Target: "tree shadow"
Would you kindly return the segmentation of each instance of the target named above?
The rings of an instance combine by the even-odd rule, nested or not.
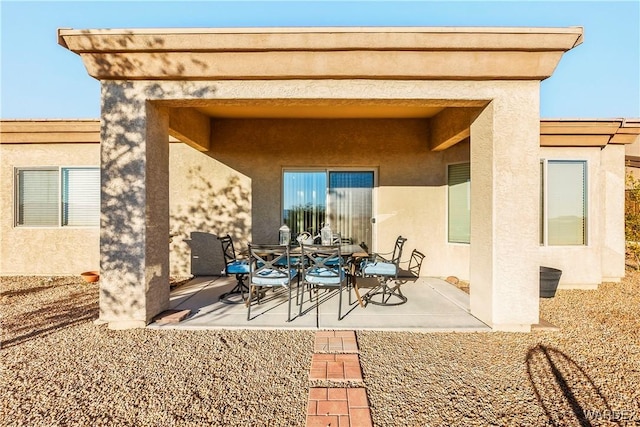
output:
[[[15,297],[24,296],[44,291],[56,287],[56,285],[53,284],[45,286],[40,286],[27,289],[19,289],[3,291],[0,292],[0,298],[9,297],[7,298]]]
[[[192,67],[206,69],[208,64],[185,57],[172,55],[173,49],[163,36],[125,31],[121,34],[99,35],[83,29],[85,37],[75,38],[73,50],[80,54],[90,74],[101,81],[101,156],[100,315],[104,320],[148,321],[167,306],[170,286],[170,248],[167,241],[170,232],[169,181],[169,139],[171,108],[188,108],[216,96],[216,85],[205,82],[185,80],[184,73]],[[206,180],[201,171],[191,171],[192,191],[201,193],[196,203],[174,214],[177,232],[187,236],[192,232],[227,233],[237,236],[247,236],[245,211],[239,208],[249,204],[249,193],[231,179],[224,191],[214,192],[212,183]],[[171,80],[137,80],[136,76],[146,72],[157,73]],[[134,50],[143,44],[152,52],[142,60]],[[230,217],[222,219],[215,217],[222,212]],[[67,48],[66,42],[62,36],[58,42]],[[180,258],[180,263],[187,264],[188,258]],[[173,248],[183,243],[177,238]],[[211,198],[218,206],[209,204]],[[116,56],[111,52],[125,52]],[[130,48],[134,54],[125,54]]]
[[[174,237],[171,248],[173,257],[174,267],[182,271],[190,271],[193,276],[212,275],[219,275],[224,268],[224,263],[221,247],[217,237],[229,234],[235,242],[246,242],[251,233],[250,221],[251,211],[251,194],[249,189],[243,187],[238,176],[230,176],[224,185],[215,186],[203,172],[201,166],[196,166],[189,169],[187,177],[191,202],[187,205],[177,205],[170,214],[170,222]]]
[[[542,344],[539,344],[528,351],[526,358],[527,373],[537,399],[547,416],[550,425],[559,426],[578,424],[582,426],[592,426],[592,421],[587,412],[592,411],[603,413],[611,413],[611,409],[606,398],[585,370],[566,354],[559,350]]]
[[[52,285],[52,286],[21,289],[11,292],[11,296],[22,296],[39,292],[46,293],[62,286],[66,288],[61,297],[56,297],[38,305],[39,299],[34,302],[37,307],[21,312],[13,312],[8,315],[4,315],[1,322],[3,331],[0,347],[6,348],[22,344],[30,340],[50,335],[62,329],[90,321],[95,320],[98,316],[97,286],[85,285],[86,289],[76,290],[77,285]],[[41,298],[33,295],[30,298]],[[8,295],[3,293],[3,297]]]
[[[102,82],[101,171],[101,204],[100,265],[102,280],[100,296],[101,318],[112,319],[149,320],[168,305],[170,284],[169,238],[170,234],[169,180],[169,123],[170,109],[163,106],[166,99],[198,99],[212,96],[216,89],[188,82],[163,85],[155,82],[108,82]],[[193,212],[184,212],[184,219],[192,223],[199,221],[200,206],[193,206]],[[200,182],[193,185],[203,186],[211,183]]]
[[[91,68],[94,72],[96,78],[100,79],[147,78],[153,74],[159,73],[168,77],[175,76],[179,78],[186,75],[189,69],[196,68],[203,72],[211,69],[211,64],[191,56],[171,56],[176,47],[167,46],[165,37],[158,35],[136,33],[130,30],[125,30],[121,33],[108,36],[96,37],[92,31],[84,29],[79,32],[87,36],[81,41],[77,41],[81,46],[76,47],[83,60],[87,69]],[[136,50],[141,42],[150,51],[143,59],[135,56]],[[63,38],[59,38],[59,44],[68,48]],[[119,52],[121,55],[111,55],[112,52]],[[128,51],[135,53],[133,54],[121,54]]]

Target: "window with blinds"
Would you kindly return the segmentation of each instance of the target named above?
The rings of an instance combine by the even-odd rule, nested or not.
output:
[[[543,213],[544,219],[543,224],[546,228],[546,245],[587,245],[587,198],[586,194],[587,173],[587,161],[559,160],[547,160],[546,165],[546,173],[544,178],[541,197],[543,201]]]
[[[20,168],[16,170],[16,226],[33,227],[83,226],[99,226],[100,210],[100,168],[86,168],[36,168],[32,169]]]
[[[470,163],[448,165],[448,241],[451,243],[470,243]]]
[[[337,171],[329,173],[329,223],[333,231],[338,232],[343,237],[354,243],[364,243],[370,246],[372,237],[371,221],[372,215],[372,190],[374,186],[374,173],[370,171]]]
[[[59,213],[59,173],[57,168],[53,169],[17,169],[17,188],[16,194],[17,204],[16,224],[20,226],[57,226],[59,222],[58,211]]]
[[[326,211],[326,191],[327,181],[326,172],[322,171],[285,171],[283,179],[283,193],[284,197],[283,210],[283,215],[284,223],[291,229],[291,236],[295,238],[299,234],[303,232],[318,233],[325,221]]]
[[[100,178],[99,169],[95,168],[66,168],[62,170],[62,226],[99,226],[100,202]]]

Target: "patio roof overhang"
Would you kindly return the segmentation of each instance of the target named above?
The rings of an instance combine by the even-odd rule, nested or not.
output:
[[[90,30],[58,29],[58,40],[60,45],[80,55],[90,75],[98,79],[191,80],[245,79],[409,79],[470,80],[543,80],[552,74],[563,53],[582,43],[582,27],[556,28],[383,27],[325,28],[245,28]]]
[[[301,80],[340,79],[441,80],[543,80],[552,74],[564,52],[582,43],[582,27],[559,28],[377,27],[326,28],[243,28],[88,30],[58,29],[58,43],[81,56],[89,74],[98,80]],[[211,119],[240,118],[418,118],[430,120],[432,132],[427,143],[433,151],[443,150],[469,137],[469,125],[490,100],[404,99],[337,99],[333,98],[295,99],[223,99],[162,101],[171,109],[170,134],[201,151],[208,151],[211,143]]]
[[[635,142],[640,134],[640,119],[592,119],[588,120],[580,119],[546,119],[541,121],[540,132],[540,145],[550,147],[558,146],[595,147],[603,147],[609,144],[631,144]]]

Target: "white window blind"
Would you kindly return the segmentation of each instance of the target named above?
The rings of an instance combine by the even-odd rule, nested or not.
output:
[[[290,228],[292,237],[296,237],[300,233],[305,232],[318,233],[325,221],[326,211],[326,197],[327,179],[326,172],[312,171],[285,171],[283,182],[284,208],[283,216],[284,221]]]
[[[452,243],[470,243],[470,163],[448,165],[448,241]]]
[[[372,191],[374,184],[374,173],[370,171],[359,172],[355,171],[337,171],[329,173],[329,223],[333,231],[339,232],[342,238],[350,239],[354,243],[364,243],[370,246],[372,237],[371,223],[372,211]]]
[[[22,169],[17,170],[17,225],[24,226],[58,226],[58,217],[59,195],[58,185],[59,179],[57,167],[56,169],[34,169],[30,170]]]
[[[99,169],[95,168],[66,168],[62,170],[63,191],[62,198],[62,226],[95,226],[99,225],[100,213],[100,176]]]
[[[29,227],[88,226],[98,226],[100,215],[100,169],[93,167],[78,167],[68,168],[49,167],[31,168],[16,168],[15,209],[15,225]]]
[[[586,199],[586,161],[549,160],[547,164],[546,191],[547,245],[585,245],[587,232],[586,221],[587,204]]]

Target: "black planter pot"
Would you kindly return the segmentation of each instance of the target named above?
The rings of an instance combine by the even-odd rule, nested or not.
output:
[[[561,270],[549,267],[540,266],[540,297],[545,298],[550,298],[554,297],[556,292],[557,288],[562,272]]]

